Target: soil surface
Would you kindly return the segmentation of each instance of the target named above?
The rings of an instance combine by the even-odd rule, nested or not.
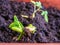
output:
[[[14,2],[7,0],[0,0],[0,4],[1,2],[0,7],[0,42],[9,42],[9,43],[13,42],[17,42],[22,43],[20,42],[25,43],[25,42],[32,43],[39,43],[46,42],[44,43],[50,42],[48,43],[53,42],[60,42],[60,11],[55,8],[51,7],[50,7],[47,9],[43,8],[43,10],[47,10],[48,11],[48,15],[49,21],[47,24],[44,19],[44,17],[40,14],[42,13],[38,11],[37,13],[36,11],[36,14],[35,18],[32,19],[30,18],[27,19],[22,17],[21,15],[24,15],[31,16],[34,11],[34,5],[30,2],[24,3],[26,2]],[[20,22],[21,21],[25,27],[26,26],[29,24],[32,24],[38,28],[36,29],[37,31],[33,34],[30,33],[25,30],[26,34],[24,35],[20,41],[16,41],[15,38],[19,36],[19,33],[16,32],[11,30],[10,28],[9,30],[9,23],[10,25],[12,21],[13,23],[13,17],[14,15],[18,15],[17,16]]]

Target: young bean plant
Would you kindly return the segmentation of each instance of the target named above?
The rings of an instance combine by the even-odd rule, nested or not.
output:
[[[20,34],[17,39],[18,40],[20,40],[25,33],[24,31],[24,27],[22,23],[18,20],[17,16],[15,14],[14,18],[14,22],[12,22],[9,26],[10,29],[19,33],[20,33]],[[34,34],[36,30],[36,27],[31,24],[29,24],[29,25],[25,27],[28,29],[29,29],[30,32]],[[28,31],[29,30],[27,30],[27,31]]]
[[[24,27],[22,23],[18,20],[17,16],[15,14],[14,18],[14,22],[12,22],[9,26],[10,30],[11,28],[12,30],[17,32],[20,33],[20,34],[17,40],[20,40],[23,35],[24,31],[23,32]]]
[[[48,12],[40,9],[42,9],[42,6],[40,1],[38,2],[36,2],[32,0],[31,1],[34,5],[34,11],[32,17],[34,18],[35,17],[35,13],[38,11],[39,11],[43,12],[41,14],[44,18],[47,23],[48,21]],[[37,10],[36,8],[37,6]]]

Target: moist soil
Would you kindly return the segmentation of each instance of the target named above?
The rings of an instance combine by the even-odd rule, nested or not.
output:
[[[14,2],[7,0],[0,0],[0,4],[1,2],[0,7],[0,42],[7,42],[11,43],[12,42],[25,43],[43,43],[41,42],[45,43],[49,42],[47,43],[55,42],[53,43],[58,42],[60,42],[60,11],[55,8],[51,7],[50,7],[47,9],[43,7],[42,11],[43,10],[47,10],[48,12],[48,20],[49,18],[48,24],[44,19],[44,18],[41,14],[41,12],[37,11],[36,14],[35,18],[31,19],[33,18],[27,18],[29,19],[25,18],[24,18],[20,15],[24,15],[31,16],[34,11],[34,5],[30,2],[15,2],[14,0]],[[11,30],[9,27],[9,25],[13,22],[13,18],[15,14],[18,18],[20,22],[21,21],[22,22],[24,26],[26,26],[30,24],[33,24],[37,29],[36,28],[37,31],[33,34],[29,33],[28,30],[25,30],[26,34],[23,36],[21,40],[17,41],[14,39],[17,38],[19,35],[20,34],[16,32]]]

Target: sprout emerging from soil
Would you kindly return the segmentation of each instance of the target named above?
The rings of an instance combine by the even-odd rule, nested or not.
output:
[[[21,35],[25,32],[23,31],[24,27],[23,24],[19,21],[18,20],[18,19],[15,14],[14,18],[14,22],[12,22],[9,26],[10,30],[11,28],[12,30],[20,33],[20,37],[19,35],[18,40],[21,40],[19,39],[23,36]]]
[[[35,13],[42,8],[41,2],[39,1],[40,2],[36,2],[32,0],[31,1],[34,5],[34,11],[32,17],[34,18],[35,17]],[[38,9],[35,8],[38,7]]]
[[[20,40],[21,38],[24,34],[24,27],[22,23],[20,22],[16,16],[15,14],[14,18],[14,22],[12,22],[9,26],[10,30],[11,28],[12,30],[17,32],[20,33],[19,37],[15,40]],[[36,27],[31,24],[30,24],[25,28],[29,30],[26,31],[30,30],[29,31],[34,34],[36,30]]]
[[[42,12],[41,15],[44,16],[45,21],[48,22],[48,12],[46,11],[41,10],[42,6],[40,1],[38,2],[36,2],[32,0],[31,1],[34,5],[34,11],[32,17],[34,18],[35,17],[35,13],[38,11],[41,11]],[[37,9],[35,8],[38,7]]]
[[[28,29],[33,35],[36,31],[36,27],[31,24],[30,24],[26,27],[24,28]]]

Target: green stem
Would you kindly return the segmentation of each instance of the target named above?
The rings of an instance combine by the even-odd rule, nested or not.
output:
[[[22,33],[18,36],[17,40],[21,40],[21,39],[23,35]]]

